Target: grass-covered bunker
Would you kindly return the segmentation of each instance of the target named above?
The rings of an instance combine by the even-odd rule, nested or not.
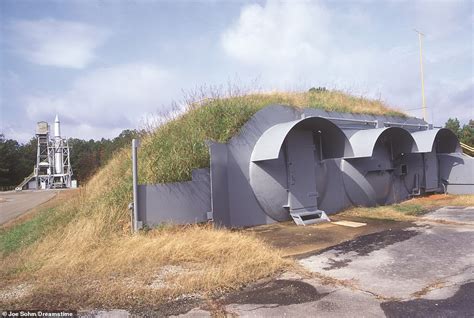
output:
[[[336,112],[313,108],[300,108],[278,105],[272,105],[258,111],[243,126],[238,133],[225,143],[209,141],[210,167],[193,170],[191,181],[142,185],[138,186],[138,216],[140,221],[149,226],[165,222],[178,223],[202,222],[213,219],[216,224],[234,227],[250,226],[289,220],[291,215],[308,220],[320,216],[320,210],[330,214],[351,206],[372,206],[396,203],[417,195],[433,192],[447,192],[459,194],[474,194],[474,159],[462,154],[457,137],[448,129],[436,129],[421,119],[401,116],[372,115]]]

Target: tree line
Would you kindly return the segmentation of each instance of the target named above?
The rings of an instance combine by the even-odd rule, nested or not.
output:
[[[99,168],[106,164],[116,151],[131,144],[131,140],[139,136],[142,132],[135,130],[123,130],[118,136],[112,139],[90,140],[85,140],[74,138],[68,138],[70,150],[70,159],[73,171],[73,179],[77,179],[79,184],[82,184],[92,177]],[[13,139],[6,139],[4,135],[0,133],[0,189],[9,189],[13,188],[22,182],[24,178],[31,174],[36,163],[37,147],[37,140],[35,136],[28,142],[23,144]]]
[[[453,118],[449,118],[445,125],[445,128],[447,128],[454,132],[460,141],[461,142],[470,146],[474,147],[474,120],[470,119],[468,124],[464,124],[461,128],[461,124],[457,118],[451,119]]]

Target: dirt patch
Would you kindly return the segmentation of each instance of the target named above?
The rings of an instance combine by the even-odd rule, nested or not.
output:
[[[166,317],[179,315],[184,314],[197,307],[201,304],[202,300],[197,298],[189,297],[183,297],[163,304],[152,310],[141,309],[137,309],[131,310],[131,313],[138,316],[147,317]]]
[[[343,243],[364,235],[385,231],[402,229],[414,225],[410,222],[399,222],[387,220],[378,220],[353,217],[343,217],[336,215],[331,215],[330,218],[335,221],[344,220],[367,223],[367,226],[355,228],[342,226],[330,223],[316,224],[308,226],[297,226],[292,222],[286,222],[256,227],[245,230],[253,233],[259,238],[282,251],[283,256],[294,256],[298,258],[310,254],[323,250],[329,247]]]
[[[417,198],[417,200],[421,202],[426,201],[433,201],[442,200],[446,200],[450,199],[450,196],[448,196],[445,194],[433,194],[431,195]]]
[[[442,288],[444,285],[444,283],[440,281],[437,281],[425,287],[419,291],[412,294],[413,297],[419,298],[424,296],[430,292],[434,290]]]
[[[0,291],[0,300],[3,301],[8,301],[23,297],[27,294],[32,290],[32,285],[25,283],[23,283]]]
[[[258,284],[251,286],[240,292],[233,293],[226,297],[223,301],[226,304],[271,304],[286,305],[297,304],[319,300],[327,295],[327,293],[319,293],[315,287],[307,283],[301,281],[287,280],[274,280],[272,281]]]

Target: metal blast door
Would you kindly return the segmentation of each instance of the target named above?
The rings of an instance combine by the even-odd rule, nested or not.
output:
[[[312,211],[317,210],[317,194],[316,189],[314,144],[312,131],[302,130],[293,130],[288,134],[287,139],[288,176],[289,198],[288,203],[291,211]]]
[[[434,152],[430,152],[428,153],[424,153],[423,156],[424,161],[425,181],[425,191],[430,191],[437,190],[439,186],[438,171],[438,161],[437,154]]]

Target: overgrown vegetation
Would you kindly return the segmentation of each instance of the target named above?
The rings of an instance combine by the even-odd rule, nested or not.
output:
[[[146,183],[183,181],[190,179],[190,174],[193,169],[209,166],[209,155],[205,140],[211,140],[221,142],[227,142],[255,112],[266,106],[272,104],[278,104],[296,107],[305,107],[318,108],[330,111],[373,114],[380,115],[393,115],[406,116],[400,112],[389,108],[380,101],[369,100],[362,97],[355,97],[339,91],[320,90],[316,89],[310,92],[300,92],[288,93],[280,92],[247,94],[233,93],[231,97],[223,97],[219,90],[215,90],[210,94],[206,92],[194,94],[186,99],[187,108],[185,113],[175,112],[179,115],[165,117],[166,122],[151,133],[151,138],[145,139],[139,153],[140,165],[140,182]]]
[[[130,149],[126,147],[115,155],[73,198],[51,210],[42,211],[28,221],[3,229],[0,237],[2,252],[0,271],[3,294],[0,304],[11,308],[29,307],[54,308],[140,307],[145,306],[152,308],[181,295],[213,293],[238,286],[275,273],[288,266],[288,262],[281,257],[279,251],[269,247],[250,233],[235,232],[215,229],[205,225],[153,229],[134,236],[130,235],[129,212],[127,208],[132,193]],[[388,108],[380,102],[352,96],[336,91],[317,90],[309,93],[288,93],[232,94],[225,96],[216,91],[209,95],[195,94],[186,100],[187,108],[176,115],[167,117],[161,124],[143,137],[139,154],[140,182],[168,182],[188,179],[192,170],[210,164],[205,140],[228,141],[255,112],[269,104],[282,104],[297,107],[318,107],[326,110],[376,114],[401,114]],[[20,297],[9,297],[11,289],[23,291]],[[19,243],[26,232],[26,239]]]

